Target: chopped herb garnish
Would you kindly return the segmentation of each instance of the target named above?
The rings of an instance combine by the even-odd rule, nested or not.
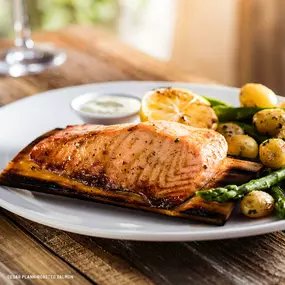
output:
[[[248,212],[249,216],[251,214],[256,214],[257,212],[254,208],[253,210],[249,210]]]
[[[179,142],[179,138],[177,138],[173,141],[176,143],[178,143]]]

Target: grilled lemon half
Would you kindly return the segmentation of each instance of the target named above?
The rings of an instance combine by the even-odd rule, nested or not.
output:
[[[201,128],[216,129],[217,127],[218,119],[216,113],[211,107],[210,103],[203,97],[185,89],[179,88],[173,88],[161,88],[150,91],[145,94],[142,100],[140,114],[141,121],[152,121],[161,120],[172,121],[195,127]]]

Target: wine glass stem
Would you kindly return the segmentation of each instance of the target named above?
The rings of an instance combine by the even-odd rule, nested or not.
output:
[[[15,38],[14,43],[16,47],[21,48],[32,48],[34,44],[32,40],[31,39],[31,33],[29,23],[28,15],[27,13],[26,0],[13,0],[13,12],[14,26]]]

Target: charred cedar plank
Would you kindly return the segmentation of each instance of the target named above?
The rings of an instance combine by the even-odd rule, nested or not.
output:
[[[118,205],[119,206],[138,209],[170,216],[193,220],[197,220],[218,225],[223,225],[229,217],[232,211],[234,204],[233,202],[221,203],[211,202],[207,202],[199,197],[194,196],[175,208],[167,209],[154,207],[149,205],[145,198],[136,193],[124,191],[105,191],[104,189],[91,187],[47,171],[41,169],[29,159],[29,154],[33,146],[42,140],[56,133],[60,129],[55,129],[37,138],[17,155],[3,172],[0,177],[0,183],[3,185],[31,190],[39,192],[59,195],[97,201],[102,203]],[[231,179],[236,181],[246,179],[251,179],[261,168],[260,164],[252,162],[248,162],[227,158],[221,167],[220,170],[214,178],[205,185],[205,189],[223,184]]]

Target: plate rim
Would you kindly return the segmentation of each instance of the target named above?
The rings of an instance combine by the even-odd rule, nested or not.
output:
[[[177,232],[151,233],[144,233],[137,231],[127,231],[109,230],[97,228],[95,232],[93,227],[91,229],[85,226],[69,227],[69,223],[64,224],[60,222],[52,223],[51,218],[40,219],[39,214],[35,217],[34,212],[27,210],[22,211],[20,208],[12,204],[9,205],[7,202],[0,199],[0,206],[13,213],[29,220],[49,227],[73,233],[101,238],[116,239],[139,241],[157,241],[161,242],[194,241],[200,241],[217,240],[237,238],[260,235],[284,230],[285,226],[285,221],[275,221],[268,224],[261,224],[250,226],[250,229],[235,229],[234,232],[232,228],[224,228],[216,226],[223,229],[216,232],[211,232],[203,231],[191,233],[191,229],[189,226],[189,233],[184,231],[182,232]],[[0,186],[0,189],[5,187]]]
[[[184,231],[182,232],[165,232],[161,233],[141,232],[137,230],[130,230],[126,231],[120,230],[109,230],[97,228],[90,228],[81,225],[72,227],[72,224],[66,223],[64,224],[60,221],[52,222],[52,218],[41,218],[38,212],[36,216],[34,212],[26,209],[24,210],[20,207],[4,200],[0,198],[0,206],[13,213],[29,220],[54,228],[74,233],[102,238],[131,240],[144,241],[161,241],[165,242],[174,241],[190,241],[213,240],[235,238],[245,237],[259,235],[282,230],[285,230],[285,220],[278,220],[255,225],[250,225],[247,229],[241,228],[242,229],[224,228],[218,227],[220,230],[216,232],[209,232],[202,230],[195,232],[191,232],[191,228],[189,226],[189,232]],[[8,104],[0,108],[0,113],[13,106],[27,100],[33,100],[35,96],[40,97],[47,96],[51,93],[73,90],[84,88],[89,88],[110,85],[119,85],[134,84],[145,85],[149,84],[156,85],[187,85],[189,86],[216,89],[220,89],[238,92],[240,88],[213,84],[208,84],[187,82],[155,81],[137,81],[131,80],[129,81],[115,81],[94,83],[65,87],[41,92],[28,97],[23,98]],[[0,186],[0,189],[10,191],[3,186]],[[284,97],[277,96],[280,99],[284,99]],[[8,187],[12,191],[13,187]]]
[[[112,85],[139,84],[143,85],[152,84],[159,84],[164,85],[162,84],[171,85],[191,85],[195,87],[208,87],[216,89],[224,89],[222,90],[228,89],[231,91],[235,91],[237,92],[241,89],[237,87],[226,86],[228,85],[215,84],[213,83],[207,84],[195,82],[171,81],[147,81],[131,80],[127,80],[125,81],[115,81],[101,82],[95,83],[97,82],[86,84],[82,84],[54,89],[49,90],[33,94],[34,95],[27,96],[6,104],[0,108],[0,113],[7,108],[22,102],[29,100],[34,97],[45,96],[46,96],[50,93],[64,91],[68,92],[70,90],[74,90],[84,88],[88,88],[93,86],[108,85]],[[285,99],[284,97],[278,96],[279,98],[283,98]]]

